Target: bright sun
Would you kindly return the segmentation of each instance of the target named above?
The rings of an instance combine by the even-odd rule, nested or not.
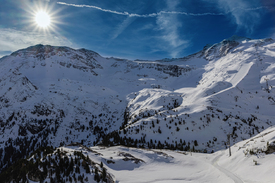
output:
[[[51,23],[51,18],[48,13],[47,13],[43,11],[38,11],[40,12],[37,12],[35,16],[35,20],[38,26],[42,28],[47,28]]]

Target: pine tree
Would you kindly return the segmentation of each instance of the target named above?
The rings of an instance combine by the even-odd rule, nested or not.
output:
[[[88,164],[86,164],[85,169],[86,169],[86,173],[90,173],[90,169]]]
[[[106,170],[107,169],[103,168],[102,177],[104,179],[102,180],[106,182]]]

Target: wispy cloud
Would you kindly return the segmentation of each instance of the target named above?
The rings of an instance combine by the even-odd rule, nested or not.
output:
[[[256,11],[262,9],[269,8],[266,6],[260,6],[256,7],[250,6],[238,6],[236,5],[240,3],[235,4],[230,2],[232,1],[224,0],[217,0],[220,1],[222,5],[223,4],[222,1],[227,1],[231,8],[225,8],[228,10],[223,12],[218,13],[212,12],[198,13],[194,13],[179,11],[161,11],[156,13],[146,14],[142,14],[130,13],[126,11],[125,12],[121,12],[112,10],[106,9],[99,7],[90,5],[86,5],[70,4],[63,2],[57,2],[57,4],[75,7],[82,8],[90,8],[109,13],[126,16],[133,17],[145,18],[156,17],[163,15],[169,15],[177,14],[175,15],[195,16],[224,16],[230,14],[236,14],[233,12],[243,11],[247,12],[248,11]],[[238,0],[233,0],[234,2]],[[234,6],[231,7],[231,4],[232,5]]]
[[[68,40],[64,37],[56,35],[51,34],[47,34],[35,32],[30,32],[20,31],[12,29],[0,29],[0,52],[4,53],[11,52],[30,46],[37,44],[46,44],[58,46],[73,46],[73,44]]]
[[[112,39],[112,40],[117,38],[132,22],[137,18],[134,17],[127,17],[116,29],[114,32],[114,33],[111,39]]]
[[[248,1],[244,0],[217,0],[218,5],[220,9],[221,10],[226,14],[224,15],[229,15],[232,17],[232,21],[238,25],[238,29],[245,29],[248,34],[254,33],[253,32],[254,28],[260,21],[261,16],[261,12],[260,10],[269,8],[269,6],[259,6],[261,5],[258,0],[252,0]],[[258,7],[250,8],[256,5]]]
[[[133,16],[129,15],[130,16],[126,16],[126,17],[123,21],[123,22],[118,25],[114,30],[113,37],[112,35],[111,40],[114,40],[115,39],[125,31],[126,28],[130,26],[133,22],[137,20],[138,17],[137,16]],[[138,9],[138,12],[141,12],[148,8],[147,6],[151,6],[149,5],[153,3],[148,2],[150,3],[147,2],[145,6],[143,2],[142,5],[143,6],[138,6],[138,8],[135,8],[137,9]],[[135,32],[138,32],[138,30],[135,30]],[[133,6],[132,9],[135,9]],[[137,4],[139,4],[138,2]]]
[[[157,24],[162,32],[162,34],[163,34],[161,38],[170,45],[170,50],[169,50],[172,57],[177,57],[179,52],[183,50],[186,46],[189,41],[188,40],[184,40],[179,34],[178,30],[182,25],[182,24],[178,19],[176,15],[166,15],[166,16],[164,14],[157,16]],[[178,5],[179,1],[177,0],[167,0],[167,3],[168,9],[172,9],[172,10]],[[167,48],[168,47],[164,48],[167,49]]]

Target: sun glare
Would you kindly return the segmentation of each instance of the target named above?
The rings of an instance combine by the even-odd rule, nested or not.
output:
[[[44,11],[40,11],[36,13],[35,17],[35,21],[38,26],[42,28],[47,28],[51,23],[51,16],[50,18],[49,14]]]
[[[61,17],[61,14],[62,8],[57,8],[54,3],[49,3],[52,1],[47,0],[39,1],[24,1],[25,3],[24,9],[27,13],[26,16],[26,20],[25,22],[27,26],[28,24],[29,30],[40,33],[47,34],[58,34],[60,33],[59,29],[60,30],[58,25],[62,24],[60,20],[63,15]]]

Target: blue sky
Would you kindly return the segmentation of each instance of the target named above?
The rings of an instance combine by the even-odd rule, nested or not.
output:
[[[201,50],[207,44],[212,44],[235,35],[247,37],[255,39],[271,37],[275,39],[275,1],[271,0],[137,0],[62,0],[58,1],[54,0],[0,0],[0,57],[22,48],[37,44],[48,44],[56,46],[67,46],[75,48],[86,48],[95,51],[104,56],[111,56],[132,59],[147,59],[152,60],[157,59],[168,58],[183,57]],[[51,15],[51,24],[49,28],[44,29],[38,28],[34,21],[35,13],[42,9]]]

